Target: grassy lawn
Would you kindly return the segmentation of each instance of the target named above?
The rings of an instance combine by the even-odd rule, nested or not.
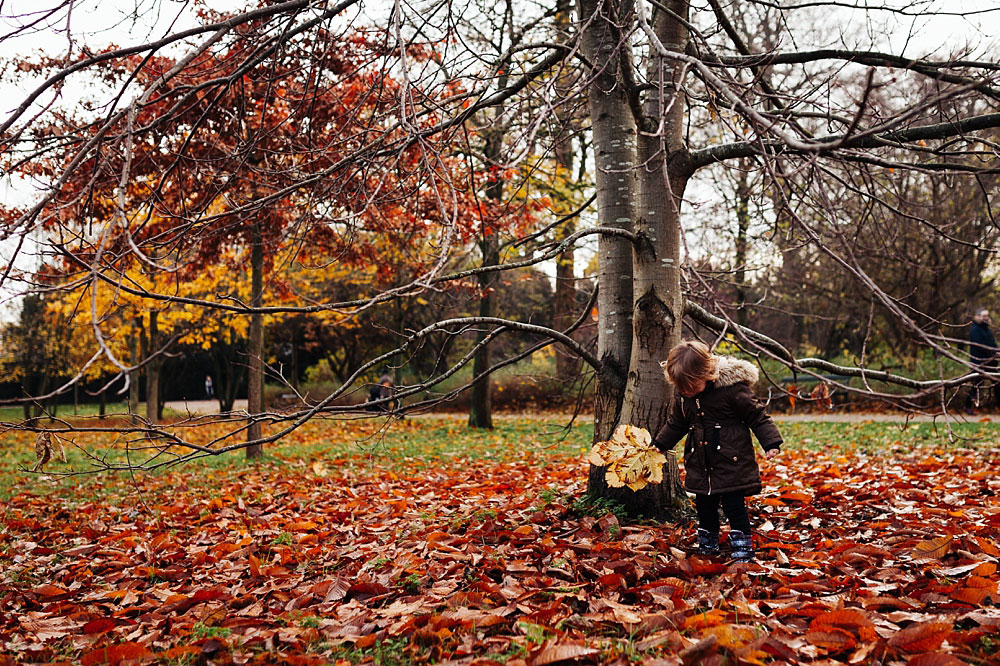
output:
[[[873,455],[904,452],[915,447],[955,447],[962,446],[992,448],[1000,446],[1000,423],[956,422],[950,424],[923,422],[906,424],[900,423],[863,421],[855,423],[812,422],[795,422],[779,423],[779,427],[785,439],[787,447],[823,450],[833,447],[844,451],[860,450]]]
[[[76,416],[96,416],[99,412],[99,404],[86,403],[77,406],[69,405],[60,405],[56,414],[56,418],[70,418]],[[7,423],[18,423],[24,420],[23,408],[19,406],[2,406],[0,410],[0,422]],[[107,415],[118,415],[127,413],[127,403],[123,402],[106,403],[105,409]],[[144,413],[145,403],[140,403],[140,413]],[[44,414],[41,419],[48,420]]]
[[[332,475],[339,470],[377,469],[412,474],[451,464],[457,459],[505,462],[530,457],[539,465],[555,464],[569,456],[582,456],[588,450],[593,432],[591,423],[579,423],[567,431],[564,421],[501,419],[493,432],[466,428],[464,417],[410,417],[385,428],[384,422],[371,420],[337,421],[313,420],[277,444],[266,447],[264,459],[254,464],[287,468],[314,466]],[[0,502],[23,489],[106,499],[132,493],[133,485],[118,482],[131,477],[125,472],[97,472],[103,463],[116,464],[159,461],[139,438],[111,433],[78,433],[65,436],[66,464],[54,456],[42,475],[28,471],[35,463],[34,433],[11,430],[0,434]],[[182,470],[188,484],[209,487],[230,482],[248,466],[242,449],[220,455],[197,458],[178,466],[167,466],[148,472],[137,473],[139,480],[153,484]],[[226,445],[242,440],[237,421],[173,428],[177,434],[201,442],[233,432],[237,433],[222,441]],[[87,419],[76,422],[83,427],[98,427],[103,421]],[[170,452],[184,452],[175,446]],[[37,483],[44,475],[44,484]]]
[[[492,432],[467,428],[464,415],[436,417],[413,417],[390,424],[375,420],[337,421],[314,420],[267,449],[259,465],[290,469],[310,467],[324,474],[365,473],[419,474],[465,461],[491,461],[502,463],[526,459],[542,467],[581,459],[589,448],[594,427],[588,422],[577,422],[567,430],[565,419],[498,419]],[[98,472],[103,464],[163,462],[169,458],[149,449],[140,438],[112,433],[75,433],[64,438],[68,464],[54,457],[42,475],[26,471],[35,464],[34,433],[11,431],[0,433],[0,502],[21,491],[110,500],[135,496],[135,489],[161,486],[180,472],[189,486],[209,489],[231,482],[248,468],[242,449],[130,475],[125,472]],[[949,428],[929,423],[902,424],[878,422],[842,423],[796,422],[780,424],[788,449],[836,450],[874,455],[903,453],[915,447],[950,448],[954,447],[993,448],[1000,446],[1000,423],[955,423]],[[233,433],[221,443],[230,445],[243,439],[236,421],[173,428],[180,435],[201,443]],[[86,428],[105,423],[96,418],[74,421]],[[177,446],[170,453],[184,453]]]

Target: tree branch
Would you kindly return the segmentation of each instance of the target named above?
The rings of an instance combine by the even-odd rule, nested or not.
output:
[[[980,373],[970,373],[944,380],[928,380],[922,381],[878,370],[838,365],[820,358],[808,357],[797,359],[781,344],[767,336],[756,331],[712,314],[693,301],[687,300],[685,304],[685,314],[713,331],[723,333],[731,329],[756,347],[767,351],[793,371],[814,369],[846,376],[894,384],[924,392],[944,387],[951,387],[961,385],[981,376]]]
[[[54,74],[32,91],[0,127],[0,135],[4,134],[31,105],[43,93],[76,72],[101,63],[148,51],[154,52],[175,42],[204,33],[233,28],[237,26],[254,20],[309,7],[312,0],[294,0],[264,7],[232,17],[227,20],[178,32],[157,41],[111,51],[82,60]],[[361,0],[346,0],[337,8],[341,11]],[[6,144],[9,140],[0,144]]]
[[[772,155],[783,154],[813,154],[841,148],[906,147],[905,143],[923,140],[935,140],[964,135],[973,132],[1000,127],[1000,113],[992,113],[962,119],[892,131],[875,135],[851,138],[845,134],[829,135],[815,138],[815,145],[806,150],[791,147],[778,141],[748,142],[744,141],[692,151],[689,157],[690,169],[696,170],[709,164],[744,157],[749,157],[763,153]],[[822,144],[828,144],[829,148],[824,149]]]

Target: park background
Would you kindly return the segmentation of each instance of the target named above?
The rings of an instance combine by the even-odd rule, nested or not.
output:
[[[0,215],[3,297],[0,468],[0,661],[7,663],[752,663],[991,664],[997,648],[997,430],[987,401],[996,372],[969,360],[968,327],[975,308],[997,306],[998,9],[988,2],[627,2],[388,2],[297,0],[232,4],[135,1],[0,6],[4,115],[0,120],[4,197]],[[673,397],[658,364],[682,337],[698,337],[761,368],[760,398],[808,418],[778,420],[787,442],[779,460],[762,466],[766,491],[750,503],[760,561],[741,565],[691,552],[693,525],[676,456],[668,456],[663,481],[637,492],[609,487],[586,453],[623,423],[657,431]],[[205,406],[207,375],[218,400]],[[372,391],[387,375],[393,392]]]

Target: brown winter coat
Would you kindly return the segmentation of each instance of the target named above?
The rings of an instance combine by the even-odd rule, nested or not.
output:
[[[689,492],[702,495],[735,492],[751,495],[761,492],[762,486],[751,437],[751,429],[765,451],[782,445],[782,437],[752,389],[758,378],[757,367],[746,361],[725,357],[718,357],[719,379],[709,382],[701,393],[688,399],[676,392],[669,420],[658,433],[653,443],[663,451],[671,449],[687,434],[684,452],[685,487]]]

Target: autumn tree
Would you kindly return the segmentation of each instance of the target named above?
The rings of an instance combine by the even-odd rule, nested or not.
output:
[[[427,233],[429,225],[444,220],[436,242],[459,245],[465,241],[455,215],[437,201],[456,196],[448,190],[471,187],[461,160],[442,155],[435,146],[449,135],[433,133],[421,147],[409,143],[401,126],[416,130],[426,119],[411,127],[407,109],[394,105],[401,95],[423,96],[386,72],[398,55],[357,31],[335,36],[323,27],[340,9],[312,15],[307,3],[289,3],[228,18],[205,11],[202,18],[213,23],[215,35],[180,59],[155,54],[164,44],[151,45],[146,59],[118,49],[86,59],[88,65],[110,61],[102,76],[110,88],[139,88],[127,110],[89,121],[85,110],[29,138],[38,151],[24,161],[53,184],[49,193],[17,222],[27,229],[37,223],[48,235],[52,251],[66,263],[66,288],[73,288],[73,271],[81,273],[93,293],[108,288],[152,304],[150,325],[163,304],[248,315],[249,411],[259,414],[264,361],[262,343],[265,287],[275,303],[293,294],[282,268],[310,266],[317,272],[334,260],[358,266],[375,258],[375,240],[395,239],[398,248]],[[248,295],[223,290],[206,296],[130,278],[128,273],[141,267],[190,281],[205,271],[249,272]],[[56,132],[86,146],[72,155],[47,149],[45,137]],[[431,251],[427,256],[411,257],[412,278],[420,282],[442,260]],[[124,356],[103,345],[103,350],[124,373],[133,373],[139,362],[133,349]],[[250,419],[248,455],[259,454],[260,421]],[[285,14],[302,24],[289,32],[265,19]],[[376,162],[356,162],[351,151],[361,149],[377,156]],[[25,64],[25,71],[50,73],[52,63]],[[402,57],[426,60],[420,46],[414,45]],[[45,215],[46,205],[60,211],[57,216]],[[210,48],[225,35],[221,48]],[[230,325],[228,347],[234,343]]]
[[[38,294],[30,294],[23,299],[17,321],[5,324],[0,332],[3,348],[2,366],[4,374],[8,379],[20,382],[26,394],[22,402],[25,421],[37,418],[41,415],[44,403],[49,403],[49,413],[53,415],[55,404],[50,398],[57,388],[56,382],[72,368],[66,363],[65,352],[69,342],[57,318],[46,309],[44,299]]]

